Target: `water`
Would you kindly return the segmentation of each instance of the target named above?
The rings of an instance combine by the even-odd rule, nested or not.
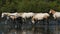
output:
[[[9,19],[4,19],[0,21],[0,34],[60,34],[60,18],[56,20],[50,20],[52,19],[48,20],[48,23],[47,20],[36,21],[35,24],[32,24],[31,20],[27,19],[24,23],[19,23],[22,21]],[[21,26],[21,24],[22,24],[22,25]]]

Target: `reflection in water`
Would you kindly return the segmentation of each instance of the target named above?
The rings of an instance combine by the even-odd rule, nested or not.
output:
[[[15,20],[15,21],[11,19],[5,19],[1,21],[0,22],[0,34],[60,34],[60,19],[54,20],[49,20],[49,21],[47,24],[47,20],[35,21],[35,24],[32,24],[31,20],[27,19],[24,23],[19,23],[22,21],[18,20]],[[48,23],[49,23],[49,24],[48,25]],[[22,25],[21,26],[21,24],[22,24]]]

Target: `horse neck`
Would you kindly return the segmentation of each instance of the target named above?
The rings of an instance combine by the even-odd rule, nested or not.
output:
[[[57,13],[55,12],[51,13],[53,14]]]

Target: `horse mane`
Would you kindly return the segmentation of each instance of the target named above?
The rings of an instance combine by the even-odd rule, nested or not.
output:
[[[50,9],[51,11],[55,11],[56,10]]]
[[[52,14],[55,14],[56,11],[52,9],[49,10],[52,11]]]

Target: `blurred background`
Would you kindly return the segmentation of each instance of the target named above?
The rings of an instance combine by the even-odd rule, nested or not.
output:
[[[56,20],[55,20],[52,18],[47,21],[48,20],[44,20],[44,23],[43,21],[39,21],[35,22],[34,26],[31,22],[31,20],[27,19],[24,25],[23,23],[22,26],[17,19],[16,21],[9,19],[9,20],[4,17],[4,19],[0,19],[0,34],[60,34],[60,23],[59,25],[60,21],[60,18],[59,18]],[[6,12],[14,13],[15,12],[35,12],[33,13],[39,12],[37,13],[42,12],[44,12],[42,13],[47,12],[48,13],[50,9],[53,9],[59,12],[60,10],[60,0],[0,0],[0,15],[1,17],[1,13]],[[39,22],[40,22],[40,23],[39,24]]]
[[[60,11],[60,0],[0,0],[0,12],[30,12],[28,11],[37,12],[47,12],[51,9],[53,9],[57,11]]]

